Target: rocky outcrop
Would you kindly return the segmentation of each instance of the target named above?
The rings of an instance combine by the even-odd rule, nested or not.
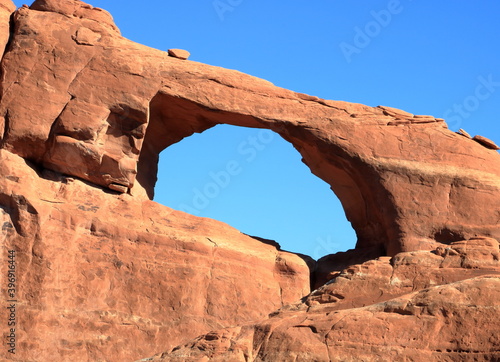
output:
[[[10,17],[12,13],[16,10],[16,7],[11,0],[1,0],[0,3],[0,51],[2,55],[9,41],[10,33]]]
[[[427,251],[409,252],[401,253],[392,258],[388,257],[383,257],[367,261],[361,264],[354,264],[338,272],[329,282],[315,290],[298,304],[285,307],[291,310],[322,310],[323,312],[335,310],[361,307],[389,300],[409,293],[438,285],[447,284],[484,275],[500,273],[500,252],[499,243],[493,239],[479,238],[453,243],[447,248],[440,248],[431,252]]]
[[[390,361],[451,361],[496,360],[500,358],[500,343],[496,321],[500,316],[500,267],[498,241],[482,239],[457,244],[447,249],[431,253],[426,251],[402,253],[392,258],[382,258],[348,268],[326,285],[313,292],[300,303],[290,305],[271,315],[269,319],[253,325],[212,331],[170,351],[153,357],[147,361]]]
[[[499,295],[500,277],[481,277],[442,286],[434,287],[410,294],[403,297],[361,308],[343,310],[325,314],[317,313],[297,313],[276,317],[255,326],[230,328],[202,336],[168,354],[160,355],[147,361],[388,361],[472,361],[483,360],[492,361],[500,359],[500,342],[497,334],[490,332],[498,330],[497,319],[500,315]]]
[[[500,154],[448,130],[443,120],[428,116],[417,116],[389,107],[374,108],[352,103],[324,100],[275,87],[270,83],[238,72],[178,59],[122,38],[106,12],[72,0],[59,1],[37,0],[30,8],[20,8],[14,15],[11,45],[2,62],[3,86],[0,114],[5,132],[2,136],[3,147],[39,165],[121,192],[129,192],[137,197],[153,194],[159,152],[195,132],[201,132],[220,123],[272,129],[295,146],[312,172],[330,184],[341,201],[358,237],[358,248],[381,247],[386,255],[394,255],[399,252],[435,248],[438,242],[444,244],[477,236],[500,238],[499,205]]]
[[[500,356],[500,339],[496,337],[498,329],[494,322],[500,315],[500,250],[498,241],[486,237],[452,243],[450,246],[432,251],[404,252],[392,258],[384,257],[351,266],[339,272],[325,285],[317,289],[297,303],[293,303],[270,315],[269,319],[256,324],[210,332],[172,350],[153,357],[148,361],[337,361],[442,361],[497,360]]]
[[[17,267],[17,361],[131,361],[175,346],[210,330],[262,320],[269,313],[308,294],[310,273],[307,260],[245,235],[223,223],[178,212],[148,200],[138,200],[127,194],[117,195],[88,185],[78,180],[45,170],[41,173],[24,159],[0,149],[0,226],[2,230],[2,261],[8,250],[15,250]],[[1,263],[0,275],[7,275],[8,264]],[[0,319],[7,322],[7,309],[1,308]],[[0,357],[9,358],[6,349],[2,347]]]
[[[491,140],[483,136],[475,135],[472,139],[485,147],[489,149],[496,150],[500,150],[500,147]]]
[[[6,49],[1,60],[0,105],[0,217],[2,254],[15,256],[15,287],[12,295],[2,294],[2,305],[13,299],[15,312],[2,307],[0,317],[5,322],[14,315],[16,356],[2,348],[0,358],[23,361],[121,361],[138,359],[167,350],[153,359],[174,360],[294,361],[299,360],[493,360],[500,357],[496,320],[499,316],[500,159],[495,142],[483,137],[472,138],[449,131],[443,119],[415,115],[396,109],[325,100],[276,87],[269,82],[234,71],[188,61],[186,52],[161,52],[124,39],[109,13],[76,0],[38,0],[17,10],[9,0],[0,2],[0,49]],[[355,250],[324,257],[316,263],[307,257],[281,251],[274,243],[242,234],[228,225],[169,209],[152,201],[160,151],[195,133],[219,124],[271,129],[293,144],[313,173],[329,183],[340,200],[359,238]],[[1,276],[8,275],[9,263],[0,264]],[[310,294],[310,280],[316,289]]]
[[[353,284],[349,283],[352,290],[342,293],[360,295],[371,289],[370,284],[374,281],[374,295],[380,292],[379,287],[380,283],[366,278],[373,277],[381,277],[381,270],[384,270],[384,281],[388,288],[392,288],[402,280],[412,280],[412,283],[405,282],[407,287],[411,288],[404,291],[397,291],[398,295],[420,288],[442,283],[443,281],[450,282],[487,273],[498,266],[499,254],[499,245],[497,239],[487,238],[472,238],[464,241],[454,242],[444,247],[440,246],[431,253],[427,251],[406,252],[398,254],[393,258],[388,257],[376,258],[377,250],[351,250],[328,255],[318,260],[315,266],[315,272],[314,289],[320,288],[312,294],[323,293],[324,289],[323,285],[334,279],[338,283],[340,279],[336,278],[344,271],[344,275],[363,275],[367,284],[359,285],[353,288]],[[417,280],[426,280],[418,285],[412,285]],[[454,276],[457,272],[466,274],[458,277]],[[393,292],[385,290],[382,294],[386,295]],[[475,270],[472,274],[468,274],[471,268]],[[361,294],[358,290],[364,290]],[[404,275],[399,275],[402,271]]]
[[[88,4],[78,0],[37,0],[32,4],[30,8],[38,11],[58,13],[64,16],[77,18],[81,19],[90,20],[98,24],[115,33],[120,34],[120,32],[113,19],[110,13],[100,8],[94,7]]]

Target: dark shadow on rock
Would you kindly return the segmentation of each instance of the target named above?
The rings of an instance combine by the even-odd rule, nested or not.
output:
[[[268,245],[274,246],[278,251],[282,251],[281,247],[279,243],[273,240],[263,238],[243,233],[245,235],[261,242]]]
[[[320,287],[332,279],[339,275],[341,271],[353,265],[362,263],[386,255],[386,250],[381,245],[368,248],[353,249],[343,252],[327,255],[316,261],[316,267],[312,278],[313,280],[311,289],[314,290]]]

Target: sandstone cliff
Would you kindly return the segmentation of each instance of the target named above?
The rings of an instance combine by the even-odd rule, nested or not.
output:
[[[144,358],[166,350],[153,359],[174,360],[392,360],[499,359],[500,343],[495,321],[499,316],[500,156],[489,141],[478,142],[448,130],[444,119],[415,115],[396,109],[325,100],[279,88],[266,81],[234,71],[181,59],[124,39],[109,13],[76,0],[40,0],[17,10],[10,0],[0,1],[0,49],[5,49],[0,66],[0,219],[3,256],[13,250],[16,256],[16,356],[3,349],[1,357],[21,361],[122,361]],[[327,182],[340,200],[358,236],[356,250],[323,258],[316,263],[309,258],[281,251],[274,245],[245,235],[223,223],[178,212],[152,202],[159,153],[171,144],[219,124],[271,129],[293,144],[313,173]],[[0,265],[1,278],[7,275],[8,263]],[[0,317],[7,321],[9,311],[3,308]],[[310,294],[310,278],[318,288]]]

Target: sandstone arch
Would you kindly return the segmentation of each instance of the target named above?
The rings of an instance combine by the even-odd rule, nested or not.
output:
[[[159,157],[157,178],[153,200],[163,205],[194,215],[222,221],[246,234],[272,239],[280,244],[282,249],[310,256],[315,259],[342,250],[355,249],[356,236],[351,224],[347,220],[340,201],[325,182],[311,173],[309,169],[301,160],[301,156],[291,144],[280,137],[276,132],[260,128],[251,128],[221,124],[200,133],[187,137],[163,150]]]
[[[138,198],[152,191],[154,184],[154,165],[160,150],[195,132],[200,132],[219,123],[271,129],[293,144],[313,173],[329,183],[341,201],[358,237],[358,248],[379,247],[384,254],[393,255],[397,252],[433,248],[436,242],[445,243],[477,236],[489,236],[500,240],[500,154],[448,130],[443,120],[428,116],[418,116],[388,107],[370,107],[351,103],[325,100],[279,88],[266,81],[234,71],[169,57],[167,53],[148,48],[124,39],[103,12],[72,1],[64,2],[45,0],[35,2],[30,9],[22,8],[13,15],[14,31],[2,63],[3,85],[0,109],[1,146],[47,168],[79,177],[95,184],[123,192],[129,190]],[[60,30],[48,29],[42,24],[50,20]]]
[[[370,186],[365,184],[361,175],[356,175],[356,166],[349,166],[350,160],[345,156],[338,156],[332,155],[333,162],[325,162],[317,157],[322,154],[321,148],[330,149],[329,145],[314,135],[310,134],[295,126],[256,118],[246,114],[208,109],[191,101],[177,98],[160,91],[152,100],[150,104],[150,118],[139,160],[137,177],[138,185],[134,186],[144,188],[149,197],[152,198],[156,181],[157,165],[159,154],[167,147],[191,135],[195,132],[202,132],[218,124],[227,124],[246,127],[271,129],[288,141],[300,152],[306,165],[313,164],[317,175],[331,185],[335,193],[339,196],[348,217],[357,232],[360,245],[368,247],[378,244],[372,240],[389,240],[382,225],[386,222],[383,215],[370,215],[371,210],[375,210],[374,201],[369,197],[372,193]],[[386,251],[380,250],[382,254]],[[357,177],[360,181],[356,182]]]
[[[152,360],[190,357],[213,360],[311,358],[391,359],[397,354],[415,359],[497,358],[499,342],[490,338],[498,330],[499,302],[499,154],[446,129],[444,121],[388,108],[327,101],[278,88],[267,82],[233,71],[180,60],[123,39],[108,13],[75,0],[37,0],[32,7],[18,10],[0,36],[2,46],[10,39],[1,63],[0,106],[0,237],[4,251],[16,251],[17,357],[22,360],[54,360],[54,356],[74,360],[137,360],[161,351],[170,351]],[[146,191],[153,188],[155,154],[172,142],[217,123],[229,123],[273,129],[298,147],[311,170],[329,182],[358,219],[358,233],[366,236],[353,252],[336,254],[325,262],[279,250],[220,222],[169,209],[149,200]],[[359,264],[359,255],[370,255],[371,245],[391,255]],[[15,7],[10,0],[0,0],[4,26]],[[319,284],[331,281],[310,294],[310,277]],[[2,276],[11,273],[11,263],[1,263]],[[8,307],[0,317],[7,321]],[[6,348],[0,355],[11,358]],[[442,246],[460,238],[468,239]]]

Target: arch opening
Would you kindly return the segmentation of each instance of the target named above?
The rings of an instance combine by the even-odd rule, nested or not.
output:
[[[311,172],[329,185],[340,201],[348,221],[351,223],[356,235],[356,248],[376,248],[381,256],[386,253],[384,246],[387,240],[386,228],[383,220],[387,215],[380,215],[375,207],[377,194],[372,198],[373,193],[363,181],[372,171],[363,167],[362,161],[351,157],[342,147],[334,146],[327,139],[323,139],[311,129],[283,121],[254,116],[258,111],[258,105],[253,109],[241,109],[236,112],[238,100],[234,100],[227,112],[224,104],[215,104],[210,107],[194,100],[182,98],[159,92],[150,102],[149,113],[149,121],[139,159],[135,190],[143,190],[152,200],[157,179],[159,156],[163,150],[196,133],[201,133],[219,124],[250,128],[257,132],[263,128],[267,133],[257,133],[256,137],[265,137],[259,141],[263,143],[275,133],[288,142],[299,152],[305,165],[311,169],[306,174]],[[214,170],[212,176],[213,182],[209,183],[204,195],[200,192],[197,199],[202,203],[219,193],[218,188],[225,184],[225,177],[217,178],[217,172],[221,175],[220,170]],[[238,164],[225,164],[224,175],[235,176],[239,171]],[[184,211],[196,214],[196,207],[184,202]],[[329,203],[333,199],[330,192]],[[321,242],[328,245],[328,240]],[[256,235],[262,237],[266,235]]]
[[[160,156],[158,176],[155,192],[155,201],[168,206],[194,215],[212,218],[226,223],[246,234],[278,242],[284,250],[307,255],[317,259],[326,255],[354,248],[357,236],[346,218],[341,204],[325,182],[312,174],[300,160],[300,154],[286,141],[273,131],[225,125],[218,125],[200,134],[193,135],[165,149]]]

